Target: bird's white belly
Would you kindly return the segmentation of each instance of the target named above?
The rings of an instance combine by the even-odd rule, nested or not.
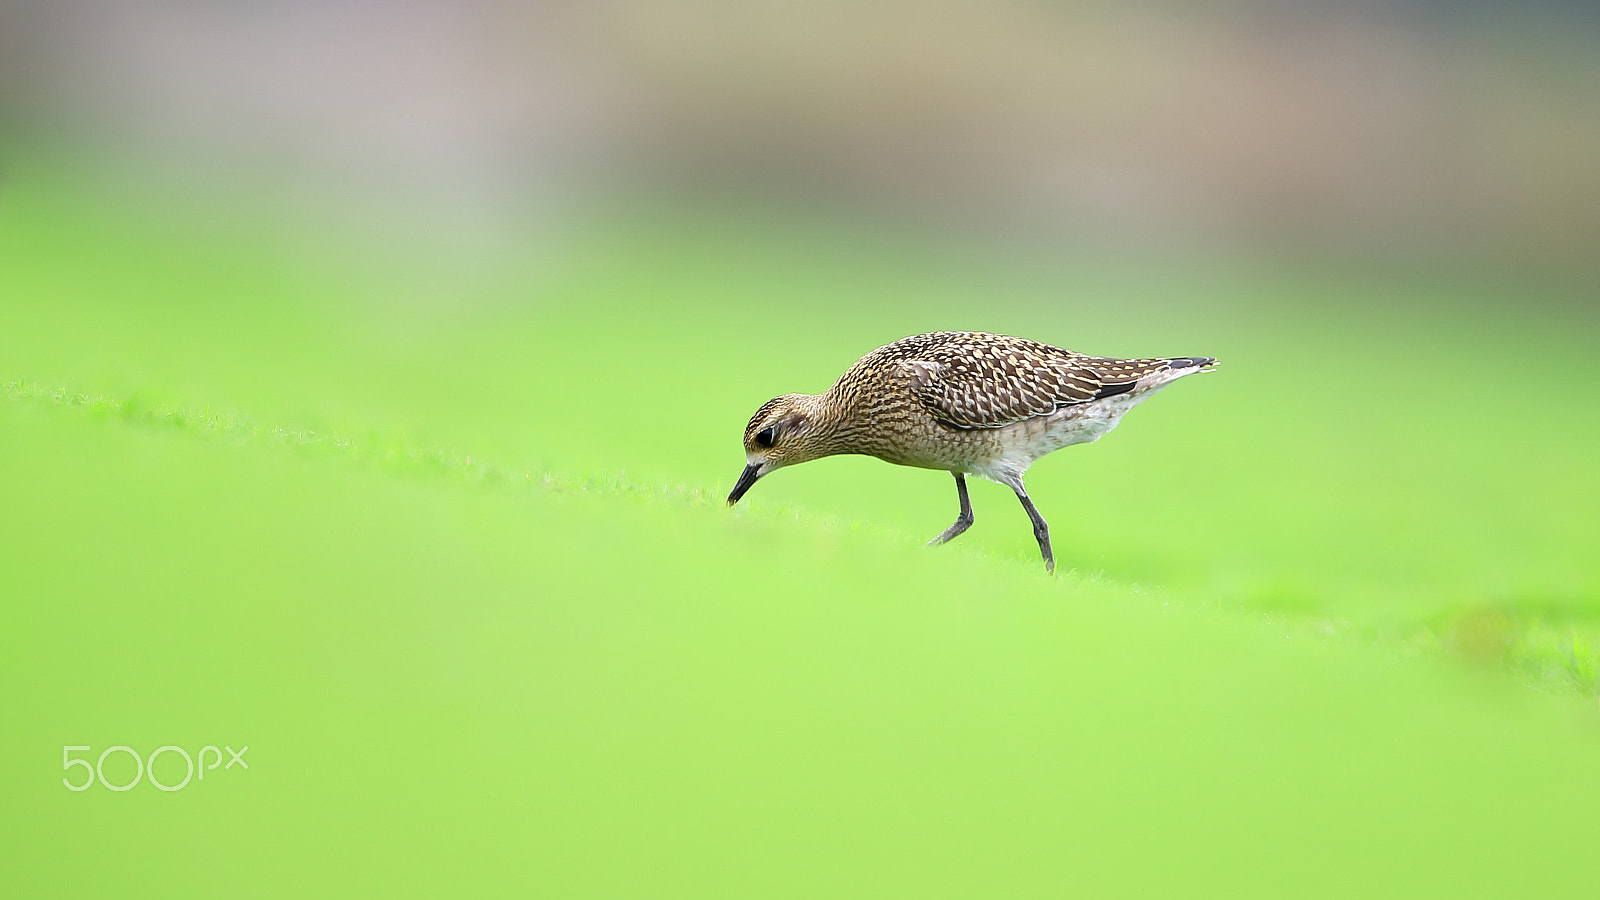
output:
[[[1016,423],[997,430],[993,433],[995,452],[991,457],[970,468],[971,474],[1005,484],[1018,481],[1031,465],[1040,458],[1063,447],[1095,441],[1116,427],[1127,412],[1156,391],[1152,389],[1136,391],[1103,400],[1063,408],[1049,415]]]

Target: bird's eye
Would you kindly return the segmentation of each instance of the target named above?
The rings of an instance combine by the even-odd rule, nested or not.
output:
[[[769,427],[757,433],[754,439],[755,444],[759,447],[764,449],[772,447],[775,441],[775,426],[769,426]]]

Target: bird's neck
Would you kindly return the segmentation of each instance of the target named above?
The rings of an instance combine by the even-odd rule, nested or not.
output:
[[[797,411],[806,418],[806,442],[808,446],[808,456],[812,458],[857,452],[853,447],[851,421],[847,405],[831,392],[817,395],[804,395],[796,405]]]

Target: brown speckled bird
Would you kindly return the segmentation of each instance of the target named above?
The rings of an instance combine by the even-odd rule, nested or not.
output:
[[[823,395],[789,394],[772,399],[758,409],[743,432],[747,464],[727,500],[734,505],[758,479],[779,468],[835,454],[868,454],[894,464],[949,471],[955,476],[960,506],[959,518],[929,544],[943,544],[964,532],[974,521],[964,476],[972,474],[1011,487],[1028,513],[1047,571],[1055,570],[1047,524],[1025,491],[1023,476],[1036,459],[1065,446],[1094,441],[1115,427],[1127,411],[1179,377],[1211,369],[1216,360],[1206,357],[1123,359],[1093,357],[1025,339],[977,332],[938,332],[907,337],[873,351],[856,362]]]

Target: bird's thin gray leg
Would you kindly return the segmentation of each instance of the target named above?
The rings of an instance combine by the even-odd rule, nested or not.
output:
[[[1034,535],[1037,541],[1048,572],[1053,573],[1054,567],[1054,561],[1047,523],[1032,502],[1019,480],[1012,486],[1019,500],[1028,514],[1032,522]]]
[[[940,534],[929,542],[929,546],[940,545],[953,539],[961,534],[970,527],[973,522],[973,515],[969,499],[967,487],[963,473],[953,472],[956,483],[960,505],[960,510],[957,520]]]

